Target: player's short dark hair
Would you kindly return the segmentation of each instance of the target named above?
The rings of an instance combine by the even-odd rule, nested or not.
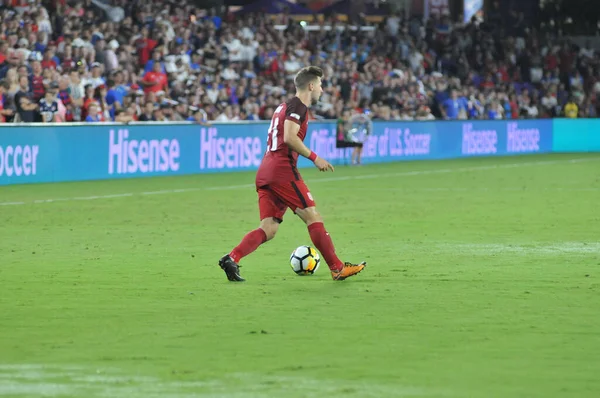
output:
[[[309,66],[301,69],[295,76],[294,83],[297,89],[303,89],[307,88],[309,84],[316,80],[318,78],[323,78],[323,71],[321,68],[314,66]]]

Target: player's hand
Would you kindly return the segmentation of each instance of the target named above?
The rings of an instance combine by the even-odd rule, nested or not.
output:
[[[320,171],[324,172],[329,170],[334,171],[334,167],[327,161],[323,158],[317,157],[314,162],[315,165]]]

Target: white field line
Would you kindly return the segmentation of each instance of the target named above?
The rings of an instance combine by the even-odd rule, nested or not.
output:
[[[548,256],[553,257],[557,255],[583,255],[600,254],[600,242],[567,242],[519,244],[495,243],[477,243],[445,242],[427,242],[428,250],[458,255],[493,256],[498,255],[535,256]]]
[[[485,166],[480,166],[409,171],[408,172],[384,173],[337,177],[322,178],[311,180],[309,184],[329,182],[396,177],[404,177],[425,175],[481,171],[522,167],[561,164],[570,164],[593,161],[599,161],[600,157],[595,158],[578,158],[566,160],[526,162]],[[185,193],[201,191],[219,191],[254,188],[254,184],[202,187],[149,191],[134,193],[129,193],[75,197],[43,199],[26,202],[22,201],[0,202],[0,206],[14,206],[19,205],[49,203],[65,201],[83,201],[115,198],[137,196],[159,195],[179,193]]]
[[[432,389],[426,390],[416,387],[393,384],[320,379],[307,376],[266,375],[258,373],[229,373],[221,379],[168,381],[153,377],[125,374],[117,369],[103,369],[33,365],[0,365],[0,396],[21,397],[64,396],[134,398],[201,398],[216,397],[239,398],[270,397],[317,397],[326,396],[351,398],[390,397],[450,396],[449,392]]]
[[[582,188],[554,187],[542,188],[538,187],[534,188],[520,187],[467,187],[420,187],[416,188],[406,187],[378,188],[357,187],[352,190],[360,190],[362,189],[370,191],[395,192],[411,193],[412,192],[495,192],[547,192],[596,192],[600,191],[600,187]]]

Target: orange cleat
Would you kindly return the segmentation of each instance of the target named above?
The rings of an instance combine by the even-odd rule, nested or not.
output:
[[[366,266],[366,262],[363,261],[359,264],[353,264],[349,262],[345,262],[344,266],[341,270],[337,271],[331,271],[333,280],[344,280],[349,277],[353,276],[361,272]]]

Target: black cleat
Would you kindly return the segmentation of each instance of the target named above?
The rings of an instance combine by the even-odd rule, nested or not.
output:
[[[238,282],[242,282],[246,280],[240,276],[239,269],[239,265],[235,262],[233,260],[229,255],[224,255],[219,261],[219,266],[223,269],[226,274],[229,281]]]

